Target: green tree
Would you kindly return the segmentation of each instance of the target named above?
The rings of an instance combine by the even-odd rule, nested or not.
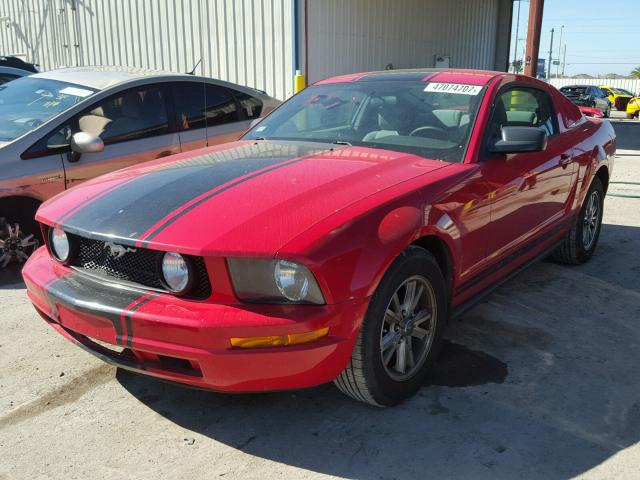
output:
[[[636,67],[631,73],[631,77],[638,78],[640,78],[640,67]]]

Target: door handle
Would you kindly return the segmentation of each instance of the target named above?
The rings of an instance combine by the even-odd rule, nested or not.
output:
[[[573,159],[571,155],[567,154],[561,154],[560,157],[559,164],[562,168],[566,168],[572,161]]]

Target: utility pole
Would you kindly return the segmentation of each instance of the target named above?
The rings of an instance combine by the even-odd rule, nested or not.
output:
[[[519,31],[520,17],[521,0],[519,0],[518,3],[517,17],[516,30],[515,44],[514,49],[514,56],[512,66],[513,64],[514,73],[518,73],[516,71],[516,65],[518,50]]]
[[[565,75],[566,58],[566,54],[567,46],[565,43],[564,48],[563,58],[562,67],[562,77],[566,76]]]
[[[556,76],[559,76],[560,70],[560,52],[562,51],[562,47],[563,31],[565,27],[563,24],[561,27],[560,35],[559,48],[558,53],[559,51],[558,58],[558,62],[556,70]]]
[[[531,0],[530,3],[528,29],[526,46],[525,65],[524,73],[529,76],[536,77],[539,53],[540,37],[544,5],[544,0]]]
[[[552,74],[552,60],[553,48],[554,32],[554,28],[552,28],[551,31],[551,37],[549,55],[547,61],[548,65],[547,72],[547,78],[550,79]]]

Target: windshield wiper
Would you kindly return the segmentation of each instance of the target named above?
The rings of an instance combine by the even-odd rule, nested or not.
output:
[[[335,140],[337,141],[333,141],[332,144],[339,145],[351,146],[353,145],[349,142],[341,140]]]

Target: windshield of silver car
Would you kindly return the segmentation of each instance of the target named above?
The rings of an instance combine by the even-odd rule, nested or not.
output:
[[[454,162],[462,162],[475,118],[486,88],[475,85],[395,80],[324,84],[309,87],[284,104],[247,133],[243,139],[285,140],[345,144],[411,153],[424,157]]]
[[[24,77],[0,86],[0,142],[9,142],[33,130],[51,118],[57,115],[95,93],[93,89],[68,83],[42,78]]]

